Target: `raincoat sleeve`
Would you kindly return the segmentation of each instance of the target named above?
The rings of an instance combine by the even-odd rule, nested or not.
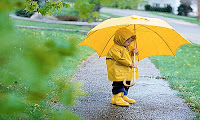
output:
[[[128,66],[133,62],[129,60],[126,58],[129,56],[128,52],[124,52],[122,49],[122,51],[118,49],[112,49],[114,50],[110,51],[113,59],[119,63],[123,65]]]

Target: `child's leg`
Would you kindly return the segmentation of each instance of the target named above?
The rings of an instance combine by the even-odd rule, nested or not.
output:
[[[123,99],[124,93],[126,92],[122,81],[118,82],[114,81],[112,85],[113,87],[112,92],[114,95],[111,100],[111,104],[113,104],[121,106],[129,106],[129,103],[125,102]]]
[[[126,102],[131,103],[135,103],[136,101],[132,99],[130,99],[127,97],[128,93],[129,87],[124,86],[124,90],[125,90],[123,98]],[[126,81],[126,84],[130,85],[130,81]]]
[[[125,89],[124,95],[128,95],[128,91],[129,87],[124,86],[124,90]],[[130,85],[130,81],[126,81],[126,84],[129,85]]]
[[[112,85],[113,87],[112,92],[113,94],[117,94],[121,92],[125,93],[125,91],[124,86],[122,81],[117,82],[119,81],[114,81]]]

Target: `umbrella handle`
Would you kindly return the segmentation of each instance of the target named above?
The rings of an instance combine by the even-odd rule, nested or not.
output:
[[[124,86],[129,87],[131,87],[135,85],[136,81],[136,73],[135,69],[137,68],[134,68],[134,70],[133,83],[131,85],[127,85],[126,83],[127,79],[125,78],[123,81]]]
[[[134,79],[133,82],[131,85],[127,85],[126,83],[127,79],[124,79],[123,84],[125,85],[123,86],[130,87],[134,86],[136,82],[135,81]]]

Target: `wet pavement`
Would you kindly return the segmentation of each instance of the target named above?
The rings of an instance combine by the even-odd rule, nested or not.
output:
[[[90,56],[88,60],[83,63],[79,69],[77,75],[76,73],[75,79],[79,81],[84,83],[83,90],[85,90],[87,95],[88,96],[80,97],[79,96],[78,103],[71,109],[76,113],[80,115],[86,119],[93,120],[191,120],[194,118],[194,114],[184,101],[184,100],[176,96],[177,92],[170,89],[168,82],[162,79],[155,79],[160,77],[160,73],[158,69],[151,62],[148,58],[141,60],[138,64],[139,71],[140,75],[140,78],[136,80],[136,85],[130,88],[129,92],[128,97],[135,99],[137,103],[132,104],[128,107],[120,107],[115,105],[109,104],[112,96],[111,88],[112,90],[112,82],[108,81],[106,68],[105,57],[99,58],[96,53]]]

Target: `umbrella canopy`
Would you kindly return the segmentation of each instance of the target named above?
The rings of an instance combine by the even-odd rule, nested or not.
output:
[[[139,57],[135,60],[140,60],[147,57],[155,55],[164,55],[175,56],[176,50],[181,46],[185,44],[192,44],[184,38],[173,29],[169,24],[162,20],[157,18],[147,18],[133,15],[133,16],[122,17],[118,18],[112,18],[105,21],[101,23],[95,27],[90,31],[89,32],[87,36],[79,45],[83,45],[88,46],[92,48],[98,53],[99,57],[106,56],[110,48],[114,43],[113,41],[115,34],[116,31],[120,28],[125,27],[132,31],[136,33],[137,39],[137,48],[139,52]]]

